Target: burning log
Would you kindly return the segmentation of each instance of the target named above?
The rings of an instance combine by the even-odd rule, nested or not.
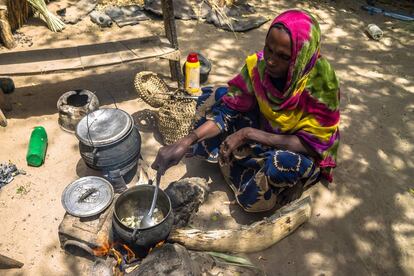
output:
[[[229,252],[240,253],[258,252],[267,248],[273,245],[291,233],[310,218],[311,214],[311,201],[310,196],[306,198],[292,203],[279,209],[275,214],[270,217],[239,229],[216,230],[206,231],[195,229],[177,229],[173,230],[169,237],[170,241],[179,243],[190,249],[204,251]]]
[[[11,258],[5,256],[0,254],[0,269],[18,268],[20,268],[24,265],[23,263]]]

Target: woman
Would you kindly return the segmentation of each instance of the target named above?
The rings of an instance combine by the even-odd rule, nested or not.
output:
[[[308,12],[297,10],[289,10],[278,16],[272,23],[266,37],[264,50],[247,57],[246,62],[240,73],[229,82],[227,87],[217,89],[208,101],[212,99],[216,101],[197,124],[194,131],[174,144],[161,148],[152,167],[163,173],[170,167],[178,163],[190,149],[197,156],[201,156],[212,162],[218,162],[225,179],[234,192],[238,203],[248,212],[266,211],[274,207],[276,203],[284,204],[300,196],[304,188],[318,181],[322,176],[332,181],[332,170],[336,165],[336,157],[339,140],[339,83],[334,71],[326,59],[320,55],[320,29],[316,20]]]

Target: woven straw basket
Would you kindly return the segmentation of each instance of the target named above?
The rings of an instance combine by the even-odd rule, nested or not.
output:
[[[134,82],[135,88],[140,98],[142,98],[146,103],[155,108],[162,107],[166,101],[170,99],[169,93],[170,93],[169,89],[167,85],[156,73],[148,71],[142,71],[137,74]]]
[[[139,95],[146,103],[155,108],[160,108],[157,115],[159,132],[163,136],[164,144],[172,144],[189,133],[193,126],[196,107],[196,101],[189,99],[171,99],[171,93],[172,93],[166,83],[155,73],[147,71],[144,71],[137,74],[135,78],[135,87]]]
[[[164,143],[168,145],[173,143],[185,136],[189,133],[193,126],[196,105],[195,101],[182,100],[178,101],[170,101],[160,108],[158,114],[158,125],[159,131],[163,137]]]

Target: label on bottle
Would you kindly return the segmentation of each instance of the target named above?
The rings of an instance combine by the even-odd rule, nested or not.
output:
[[[200,68],[190,68],[189,73],[189,88],[192,89],[199,89],[200,87]]]

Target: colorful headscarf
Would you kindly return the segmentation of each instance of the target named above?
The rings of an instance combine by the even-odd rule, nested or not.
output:
[[[283,91],[279,91],[273,84],[270,77],[266,72],[266,63],[263,57],[263,50],[246,58],[245,65],[239,74],[229,82],[229,92],[222,98],[226,105],[235,110],[246,112],[252,110],[258,105],[264,120],[264,127],[266,131],[282,134],[293,134],[297,136],[321,156],[318,162],[323,174],[328,180],[332,181],[331,169],[336,166],[336,158],[339,141],[339,82],[333,69],[325,58],[320,56],[320,44],[321,34],[318,22],[307,12],[300,10],[290,10],[281,14],[273,21],[271,26],[282,24],[289,32],[291,38],[292,48],[291,58],[285,87]]]

